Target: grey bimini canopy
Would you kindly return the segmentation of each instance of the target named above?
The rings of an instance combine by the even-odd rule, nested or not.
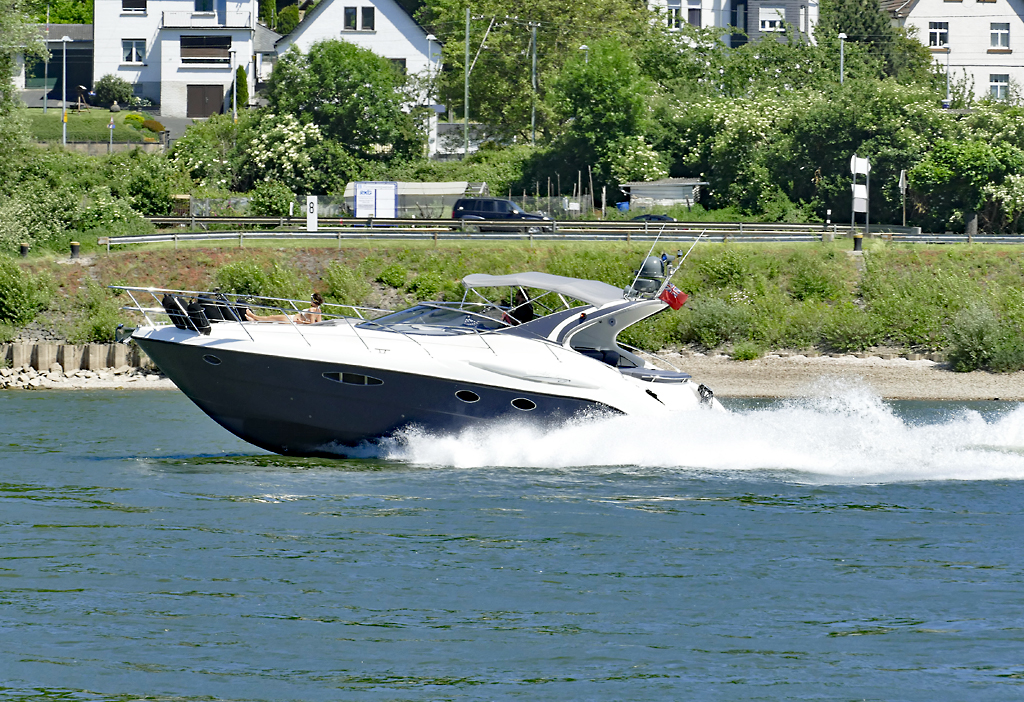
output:
[[[537,272],[524,272],[497,276],[485,274],[472,274],[465,277],[462,283],[468,288],[501,287],[517,287],[542,289],[562,294],[582,301],[595,306],[599,306],[624,299],[623,290],[599,281],[586,280]]]

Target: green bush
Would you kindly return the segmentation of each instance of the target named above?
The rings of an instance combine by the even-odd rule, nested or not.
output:
[[[311,286],[308,278],[293,269],[273,262],[267,270],[255,260],[233,262],[225,265],[217,271],[216,281],[223,291],[248,297],[259,298],[280,298],[302,300],[308,298],[311,292]]]
[[[28,273],[24,271],[14,262],[0,255],[0,323],[17,327],[23,326],[32,321],[38,311],[46,306],[48,295],[47,287]]]
[[[147,119],[142,123],[142,127],[143,127],[153,132],[158,133],[165,131],[165,126],[160,122],[156,120],[152,119]]]
[[[66,251],[71,238],[68,230],[73,228],[77,217],[80,198],[67,187],[49,187],[44,183],[35,181],[10,197],[0,199],[0,251],[15,252],[21,242],[27,242],[35,249],[42,248],[58,251]]]
[[[969,307],[956,316],[949,330],[951,345],[949,360],[954,371],[967,372],[988,367],[995,353],[999,340],[1000,332],[999,323],[996,315],[991,308],[983,304],[976,304]]]
[[[404,288],[406,284],[408,273],[407,269],[400,264],[395,263],[387,266],[380,272],[376,278],[377,281],[396,289]]]
[[[363,305],[372,290],[370,285],[360,273],[339,260],[330,264],[322,277],[325,288],[323,293],[326,300],[345,305]]]
[[[116,101],[122,104],[127,104],[131,98],[133,93],[132,86],[128,81],[112,74],[108,74],[101,77],[94,85],[97,100],[100,104],[109,105]]]
[[[741,361],[758,359],[763,355],[764,351],[760,345],[752,341],[745,341],[738,344],[734,347],[732,353],[730,354],[732,359]]]
[[[686,342],[696,342],[708,349],[715,348],[727,341],[738,341],[747,339],[751,323],[749,311],[740,305],[730,305],[727,301],[715,298],[707,298],[693,303],[691,315],[680,325],[681,339]]]
[[[216,271],[216,279],[218,286],[225,292],[251,297],[257,297],[264,296],[269,288],[268,276],[261,266],[255,261],[238,261],[226,264]]]
[[[449,290],[453,287],[452,282],[448,280],[441,274],[435,271],[427,271],[419,275],[409,284],[408,292],[413,293],[417,300],[424,301],[429,300],[433,301],[445,299]]]
[[[834,306],[824,325],[823,339],[828,346],[840,352],[861,351],[878,343],[882,337],[881,329],[873,316],[850,302]]]
[[[679,332],[681,321],[689,312],[666,310],[629,327],[620,334],[619,339],[629,345],[648,351],[655,352],[680,342]]]
[[[742,253],[728,247],[722,254],[700,262],[699,267],[709,285],[718,288],[740,288],[748,274],[748,268],[746,258]]]
[[[289,216],[290,207],[296,200],[294,193],[287,186],[277,181],[262,181],[257,184],[249,194],[250,213],[256,216]]]
[[[133,112],[125,114],[124,119],[125,124],[136,129],[142,129],[145,121],[145,117],[138,113]]]
[[[69,335],[69,341],[76,344],[95,343],[106,343],[115,341],[117,325],[127,321],[121,310],[122,302],[114,297],[114,292],[90,280],[78,293],[74,302],[74,307],[82,317]]]

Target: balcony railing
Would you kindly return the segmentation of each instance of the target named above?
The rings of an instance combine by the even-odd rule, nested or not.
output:
[[[162,28],[251,28],[252,13],[244,12],[221,12],[163,11]]]

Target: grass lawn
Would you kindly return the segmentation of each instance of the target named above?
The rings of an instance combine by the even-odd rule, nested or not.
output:
[[[114,142],[142,142],[148,139],[158,142],[158,134],[147,129],[138,130],[124,123],[124,118],[129,111],[112,113],[102,108],[92,108],[79,114],[69,108],[67,135],[68,141],[83,141],[108,142],[110,137],[108,125],[112,116],[115,123]],[[24,110],[32,137],[38,141],[51,142],[60,142],[62,137],[61,118],[61,109],[50,107],[44,115],[42,108],[32,108]],[[148,119],[149,115],[139,113]]]

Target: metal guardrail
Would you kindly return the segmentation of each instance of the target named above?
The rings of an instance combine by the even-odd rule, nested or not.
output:
[[[538,223],[504,220],[478,221],[443,219],[320,219],[317,232],[304,231],[304,220],[296,218],[252,217],[157,217],[149,219],[154,225],[174,228],[243,225],[264,227],[268,229],[209,231],[174,231],[151,235],[101,238],[99,244],[108,246],[153,243],[237,240],[241,248],[247,240],[335,240],[340,247],[342,241],[362,239],[421,240],[458,240],[647,241],[658,239],[681,242],[694,241],[703,231],[705,240],[717,242],[807,242],[849,236],[849,227],[844,225],[764,223],[727,223],[596,221],[573,220]],[[902,243],[963,243],[1024,244],[1024,236],[975,236],[922,233],[920,228],[894,225],[876,225],[871,228],[871,235]]]

